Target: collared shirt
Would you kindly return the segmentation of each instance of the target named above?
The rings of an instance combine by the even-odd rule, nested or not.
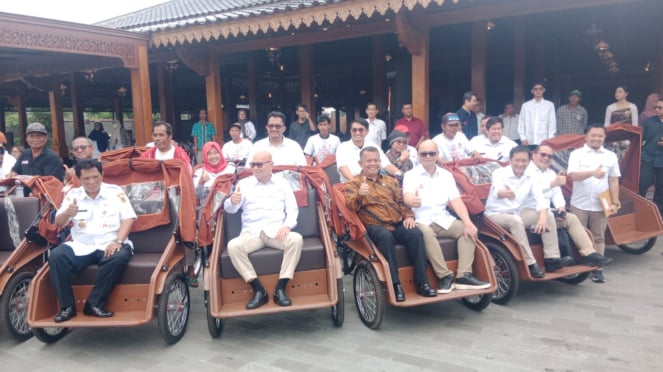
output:
[[[551,203],[556,209],[567,206],[561,187],[557,186],[551,188],[551,184],[557,176],[556,172],[549,168],[544,171],[542,171],[532,160],[526,169],[525,173],[529,175],[534,181],[538,183],[549,207]],[[536,200],[533,198],[528,198],[524,203],[526,208],[536,208]]]
[[[655,167],[659,168],[663,167],[663,147],[659,146],[658,142],[663,140],[663,121],[660,120],[658,116],[654,116],[645,120],[642,124],[643,132],[642,139],[643,143],[642,152],[642,161],[649,162],[653,162]]]
[[[409,217],[414,217],[412,210],[404,204],[403,200],[402,191],[398,180],[390,176],[384,175],[378,175],[377,181],[366,180],[369,186],[369,194],[365,196],[359,195],[359,189],[361,185],[363,176],[359,174],[345,184],[345,194],[346,206],[351,210],[356,212],[360,220],[365,224],[378,225],[384,227],[391,232],[395,229],[394,225]]]
[[[241,233],[247,232],[257,238],[263,230],[268,237],[275,238],[280,228],[284,226],[293,229],[297,224],[297,219],[299,211],[294,193],[288,182],[280,177],[273,176],[267,183],[260,183],[254,175],[241,180],[236,184],[240,189],[242,197],[239,204],[231,204],[231,198],[227,198],[224,202],[224,208],[226,212],[233,214],[242,209],[242,228]]]
[[[337,136],[333,134],[329,134],[328,137],[323,139],[319,134],[310,137],[309,138],[304,149],[305,154],[316,158],[318,162],[322,162],[328,155],[336,154],[337,149],[340,144],[340,140]]]
[[[199,121],[193,124],[192,129],[191,136],[196,138],[200,149],[205,142],[211,141],[214,136],[216,136],[216,131],[214,125],[210,122],[206,122],[204,126],[202,122]]]
[[[282,143],[277,146],[273,146],[270,142],[268,137],[255,142],[252,147],[247,162],[251,162],[254,154],[259,151],[266,150],[270,152],[272,156],[273,165],[290,165],[303,166],[308,165],[302,149],[296,141],[284,137]]]
[[[78,187],[70,190],[65,196],[61,205],[56,214],[59,215],[65,212],[75,199],[78,206],[78,214],[68,221],[73,221],[71,232],[72,241],[66,243],[74,252],[76,256],[88,255],[96,250],[104,250],[113,241],[117,238],[117,234],[123,221],[137,217],[128,198],[122,188],[118,186],[102,182],[97,196],[94,200],[88,196],[83,187]],[[133,246],[131,241],[127,239],[124,243]]]
[[[417,194],[421,199],[421,207],[412,209],[414,213],[416,222],[429,225],[433,222],[448,230],[456,218],[448,212],[447,208],[448,202],[461,197],[452,174],[436,165],[434,175],[427,172],[422,165],[418,165],[410,171],[405,173],[403,181],[403,194],[409,192]]]
[[[377,148],[380,154],[381,168],[383,169],[392,164],[381,149],[377,144],[371,142],[365,141],[363,147],[358,147],[350,140],[341,143],[337,149],[336,154],[337,171],[343,166],[347,166],[350,172],[354,176],[361,173],[361,167],[359,163],[360,158],[359,154],[362,149],[371,146]],[[348,180],[339,172],[341,182],[345,182]]]
[[[404,117],[396,121],[395,127],[402,125],[406,126],[408,129],[409,139],[408,144],[416,147],[420,139],[420,138],[428,136],[425,126],[422,120],[418,118],[413,117],[409,120]]]
[[[482,157],[503,162],[509,161],[510,155],[510,151],[518,145],[509,138],[502,136],[499,141],[493,144],[487,136],[479,137],[479,136],[470,143],[471,150],[480,153]]]
[[[519,139],[518,130],[518,124],[519,116],[516,114],[512,116],[506,116],[503,114],[499,116],[502,120],[503,124],[503,136],[515,141],[515,140]]]
[[[366,119],[369,124],[369,129],[368,133],[364,139],[377,144],[381,144],[387,137],[386,128],[386,123],[380,119],[376,118],[374,121],[370,121],[370,119]]]
[[[54,176],[62,181],[64,178],[65,171],[60,158],[54,151],[48,148],[44,148],[40,154],[35,158],[33,158],[32,149],[25,149],[17,160],[12,170],[19,175],[25,175]],[[11,156],[9,153],[4,156]]]
[[[236,143],[232,141],[229,141],[224,144],[222,149],[222,153],[225,159],[232,162],[238,162],[247,159],[251,151],[253,144],[249,139],[242,139],[241,143]]]
[[[473,111],[467,111],[462,107],[457,111],[461,124],[462,128],[462,132],[466,135],[467,138],[472,138],[478,135],[479,132],[478,127],[478,123],[476,115]]]
[[[298,122],[300,121],[295,121],[290,124],[288,132],[288,138],[289,138],[297,142],[302,149],[305,146],[308,139],[311,135],[313,133],[310,129],[309,119],[307,119],[302,123]]]
[[[530,145],[538,144],[547,139],[554,137],[557,130],[554,104],[548,100],[542,99],[538,102],[534,99],[523,103],[519,116],[519,121],[518,130],[520,139],[528,141]]]
[[[600,166],[605,173],[603,177],[599,179],[592,176],[582,181],[574,181],[571,199],[571,204],[579,209],[587,211],[603,211],[598,195],[609,188],[609,177],[621,177],[618,159],[615,153],[602,147],[595,151],[586,144],[582,147],[571,152],[568,163],[568,174],[594,170]]]
[[[569,104],[559,107],[556,114],[557,126],[557,135],[566,134],[583,134],[588,124],[588,115],[586,109],[579,105],[572,109]]]
[[[534,198],[537,211],[548,208],[549,204],[544,197],[539,183],[526,173],[519,177],[515,175],[511,166],[506,166],[495,170],[492,174],[492,185],[486,203],[485,215],[502,214],[519,214],[522,209],[526,208],[525,202],[529,197]],[[514,200],[507,198],[499,198],[497,193],[501,190],[505,190],[507,186],[511,190],[516,194]]]
[[[434,137],[433,140],[437,145],[440,153],[439,156],[442,160],[447,162],[465,159],[470,157],[472,153],[470,149],[469,141],[463,132],[457,132],[453,139],[449,139],[442,133]]]

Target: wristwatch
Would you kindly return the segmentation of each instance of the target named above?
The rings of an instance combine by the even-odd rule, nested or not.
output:
[[[121,245],[122,245],[124,244],[122,240],[118,239],[114,239],[116,240],[113,240],[113,242],[117,243]]]

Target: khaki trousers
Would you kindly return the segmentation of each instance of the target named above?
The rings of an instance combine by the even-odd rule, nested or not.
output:
[[[540,214],[535,210],[530,208],[526,208],[521,211],[519,215],[503,214],[497,214],[489,216],[491,220],[507,230],[523,246],[525,255],[525,261],[528,266],[536,263],[527,236],[525,228],[531,225],[536,225]],[[547,230],[541,234],[544,247],[544,258],[560,258],[557,234],[557,228],[554,216],[549,210],[547,213]]]
[[[586,257],[595,252],[592,241],[586,232],[585,227],[580,221],[576,215],[572,213],[567,213],[565,219],[561,220],[556,220],[557,226],[560,228],[566,228],[573,242],[578,249],[581,256]]]
[[[247,232],[241,234],[229,242],[227,247],[229,256],[233,265],[245,281],[250,282],[258,277],[249,259],[248,255],[253,252],[266,247],[284,250],[279,279],[293,279],[294,272],[300,258],[303,244],[303,237],[298,233],[290,231],[283,241],[268,237],[263,231],[258,238]]]
[[[443,278],[453,273],[448,268],[437,238],[451,238],[456,239],[457,243],[458,257],[458,269],[455,277],[463,277],[465,273],[472,273],[472,268],[475,252],[475,246],[473,241],[465,236],[464,231],[464,223],[459,220],[455,220],[449,228],[445,229],[434,222],[429,225],[417,224],[418,228],[422,231],[424,238],[424,242],[427,256],[435,273],[438,278]]]
[[[579,209],[571,205],[570,209],[572,213],[576,215],[582,227],[586,227],[590,230],[593,236],[596,250],[599,254],[604,255],[605,249],[605,231],[608,225],[608,222],[603,211],[587,211]]]

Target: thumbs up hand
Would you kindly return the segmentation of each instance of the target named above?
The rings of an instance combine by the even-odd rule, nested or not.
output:
[[[209,174],[205,171],[203,170],[198,182],[200,185],[204,185],[206,182],[210,180],[210,178]]]
[[[242,195],[240,191],[240,187],[238,185],[231,197],[231,203],[234,204],[238,204],[240,203],[242,199]]]
[[[422,200],[420,196],[419,195],[419,189],[417,189],[414,196],[411,200],[411,207],[413,208],[417,208],[421,207],[422,203]]]
[[[507,198],[511,200],[514,200],[515,198],[515,193],[513,190],[512,191],[508,185],[505,185],[505,189],[503,190],[499,190],[498,193],[498,197],[501,198]]]
[[[68,207],[66,211],[67,215],[71,218],[75,217],[78,212],[78,209],[77,200],[74,198],[72,202]]]
[[[366,183],[366,178],[364,175],[362,178],[362,182],[359,189],[359,195],[361,196],[365,196],[369,194],[369,186],[367,182]]]
[[[598,168],[593,171],[593,175],[595,178],[599,178],[599,179],[604,177],[605,175],[605,171],[602,170],[602,163]]]

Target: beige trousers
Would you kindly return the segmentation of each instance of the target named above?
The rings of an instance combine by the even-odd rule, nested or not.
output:
[[[457,243],[458,257],[458,269],[456,275],[458,277],[463,277],[465,273],[472,273],[472,265],[474,260],[475,250],[475,246],[473,241],[465,236],[464,231],[464,223],[459,220],[455,220],[449,228],[445,229],[434,222],[429,225],[417,224],[423,235],[427,256],[435,273],[438,278],[442,278],[453,273],[447,267],[440,245],[437,238],[451,238],[456,239]]]
[[[293,279],[294,272],[300,258],[303,244],[303,237],[298,233],[290,231],[283,241],[268,237],[264,232],[261,232],[259,237],[255,237],[249,233],[245,232],[230,241],[227,247],[229,256],[233,265],[245,281],[249,282],[258,277],[249,259],[248,255],[253,252],[266,247],[284,250],[279,279]]]
[[[567,213],[565,219],[561,220],[556,220],[557,226],[560,228],[566,228],[573,242],[578,249],[581,256],[586,257],[595,252],[592,241],[586,232],[585,227],[580,221],[576,215],[572,213]]]
[[[525,261],[528,266],[536,263],[528,240],[525,228],[531,225],[536,225],[540,214],[535,210],[530,208],[526,208],[521,211],[519,215],[503,214],[497,214],[489,216],[490,219],[511,233],[516,240],[523,246],[525,255]],[[555,219],[551,211],[547,211],[547,230],[541,234],[544,247],[544,258],[560,258]]]
[[[572,205],[569,210],[577,216],[581,226],[586,227],[590,230],[593,236],[596,247],[596,252],[604,256],[605,248],[605,232],[608,225],[608,221],[603,211],[587,211],[576,208]]]

